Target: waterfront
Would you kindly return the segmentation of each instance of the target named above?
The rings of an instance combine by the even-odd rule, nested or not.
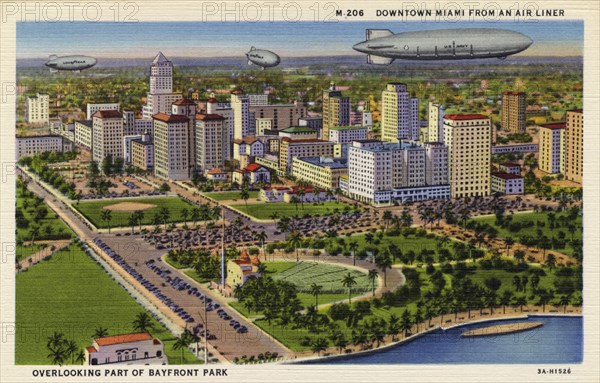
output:
[[[376,351],[324,359],[314,359],[301,362],[311,364],[316,363],[331,364],[505,364],[522,363],[526,364],[545,363],[581,363],[583,353],[583,317],[532,316],[527,319],[516,319],[468,324],[446,330],[437,329],[411,341]],[[489,326],[522,322],[535,322],[541,321],[545,325],[528,331],[510,334],[481,337],[460,337],[463,332]]]

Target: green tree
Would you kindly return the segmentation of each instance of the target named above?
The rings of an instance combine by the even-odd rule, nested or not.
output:
[[[153,328],[152,321],[152,319],[148,313],[144,312],[141,312],[136,315],[136,317],[132,323],[132,325],[133,329],[139,332],[145,332]]]
[[[327,340],[321,337],[316,337],[311,343],[311,350],[313,353],[317,353],[319,357],[321,352],[326,350],[328,345],[328,344]]]
[[[313,282],[310,286],[310,292],[315,298],[315,309],[317,309],[318,305],[318,298],[319,294],[321,294],[323,290],[323,286]]]
[[[111,229],[111,225],[110,223],[112,220],[112,211],[107,209],[103,209],[101,213],[101,219],[106,222],[108,226],[109,232],[109,234]]]
[[[349,271],[343,278],[342,281],[342,285],[348,289],[348,297],[349,303],[351,303],[351,299],[352,287],[357,284],[356,279]]]

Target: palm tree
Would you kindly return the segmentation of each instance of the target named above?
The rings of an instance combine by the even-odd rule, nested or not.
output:
[[[111,210],[104,209],[101,213],[101,219],[106,222],[107,222],[108,227],[109,231],[110,234],[111,227],[110,223],[112,219],[112,214]]]
[[[302,208],[303,211],[304,207],[303,204],[304,202],[304,198],[306,194],[306,190],[305,192],[304,188],[299,188],[296,192],[296,194],[300,200]]]
[[[515,305],[520,307],[520,311],[522,314],[523,310],[523,306],[527,304],[527,300],[525,296],[517,296],[514,301]]]
[[[374,259],[377,266],[378,267],[383,271],[384,275],[384,286],[387,286],[387,268],[391,268],[393,264],[391,258],[388,253],[384,253]]]
[[[77,356],[76,353],[79,349],[79,348],[76,342],[72,340],[67,340],[65,344],[65,349],[66,357],[70,357],[71,359],[71,364],[74,364],[75,357]]]
[[[295,206],[297,212],[298,208],[297,206],[300,201],[298,197],[296,196],[292,196],[290,199],[290,203],[293,203]]]
[[[302,236],[299,231],[294,231],[290,233],[288,240],[289,244],[292,245],[296,252],[296,262],[299,262],[299,254],[298,249],[299,247],[302,243]]]
[[[187,208],[183,208],[180,213],[181,217],[183,218],[184,224],[185,225],[187,225],[187,219],[190,213],[188,209]]]
[[[392,341],[395,341],[396,336],[401,329],[400,319],[394,314],[391,314],[389,318],[388,317],[387,328],[387,334],[392,336]]]
[[[514,239],[510,237],[508,237],[504,239],[505,247],[506,245],[507,256],[510,255],[510,250],[514,244]]]
[[[33,246],[35,245],[34,241],[37,236],[39,235],[40,231],[40,226],[36,224],[32,225],[29,231],[29,233],[31,237],[31,246]]]
[[[509,290],[505,290],[501,296],[499,302],[501,306],[502,304],[503,310],[503,314],[505,314],[505,312],[506,306],[510,304],[510,303],[513,299],[513,295],[511,291]]]
[[[159,210],[158,214],[160,218],[164,225],[165,231],[167,228],[167,223],[170,217],[170,212],[168,208],[167,207],[163,207]]]
[[[101,327],[97,327],[94,332],[93,337],[94,338],[100,338],[108,336],[108,329],[106,328]]]
[[[193,222],[194,228],[196,225],[196,223],[199,218],[200,218],[201,214],[200,208],[196,207],[193,207],[191,211],[191,218]]]
[[[247,210],[247,201],[250,197],[250,195],[249,191],[245,186],[240,192],[240,197],[243,201],[244,200],[246,208]]]
[[[318,295],[322,293],[323,289],[323,285],[319,285],[313,282],[310,286],[310,292],[315,298],[315,310],[318,306]]]
[[[355,265],[355,259],[356,261],[355,255],[356,251],[358,248],[358,243],[355,241],[350,241],[348,244],[348,249],[351,251],[353,259],[353,265]]]
[[[128,218],[128,225],[132,226],[131,227],[131,233],[133,234],[135,227],[135,226],[137,223],[137,219],[134,212]]]
[[[137,210],[139,211],[135,211],[135,213],[136,219],[140,228],[140,233],[142,230],[142,225],[144,218],[144,212],[141,210]]]
[[[79,363],[80,365],[84,365],[83,364],[85,360],[85,355],[84,351],[80,349],[78,354],[77,355],[75,359],[75,362]]]
[[[67,340],[64,338],[64,334],[56,332],[48,338],[47,347],[50,352],[47,357],[51,359],[53,364],[63,365],[67,356],[66,347]]]
[[[416,311],[414,315],[414,323],[416,324],[417,328],[417,332],[419,332],[419,325],[423,320],[423,316],[421,308],[421,305],[417,305],[417,307]]]
[[[375,283],[378,277],[378,271],[375,269],[371,269],[368,273],[368,279],[371,281],[372,285],[372,296],[375,296]]]
[[[134,329],[139,332],[145,332],[149,329],[152,329],[153,325],[152,324],[152,319],[148,313],[144,312],[141,312],[137,314],[136,318],[132,323]]]
[[[404,337],[408,336],[408,332],[411,328],[413,324],[412,318],[410,313],[408,309],[405,309],[402,314],[401,318],[400,327],[403,332],[404,330]]]
[[[264,256],[265,251],[264,250],[264,243],[268,238],[268,236],[264,230],[257,234],[256,233],[256,238],[261,244],[261,248]],[[266,260],[266,257],[265,258]]]
[[[383,213],[383,217],[382,217],[385,224],[385,229],[387,230],[389,224],[393,217],[393,215],[391,211],[387,210]]]
[[[311,343],[311,351],[318,354],[319,357],[321,352],[327,349],[328,343],[326,339],[320,337],[316,337]]]
[[[187,329],[178,337],[177,337],[175,342],[173,345],[173,349],[176,350],[181,350],[181,363],[183,364],[184,355],[184,351],[192,342],[192,341],[191,337],[187,334],[188,330]]]
[[[558,304],[564,307],[564,308],[563,312],[566,313],[567,306],[570,304],[571,300],[571,296],[568,294],[564,295],[562,295],[559,299]]]
[[[349,272],[343,277],[342,281],[342,285],[347,288],[348,288],[348,293],[349,305],[351,302],[351,298],[352,286],[357,285],[356,278]]]

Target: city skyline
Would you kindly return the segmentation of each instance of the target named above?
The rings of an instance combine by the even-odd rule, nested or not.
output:
[[[370,28],[389,29],[395,33],[420,30],[454,28],[462,26],[486,28],[503,28],[520,32],[532,38],[535,44],[516,56],[582,56],[583,44],[583,23],[574,21],[558,22],[543,21],[535,24],[508,22],[474,22],[462,23],[406,22],[357,22],[323,23],[306,22],[290,23],[283,22],[263,23],[209,23],[175,22],[109,23],[88,23],[84,22],[62,23],[39,23],[23,22],[17,23],[17,59],[46,58],[50,55],[86,54],[103,58],[143,58],[158,50],[171,57],[243,57],[251,46],[269,49],[281,55],[283,61],[286,57],[322,57],[324,51],[329,56],[351,55],[359,57],[361,54],[352,50],[352,46],[364,39],[365,30]],[[183,31],[188,38],[180,38]]]

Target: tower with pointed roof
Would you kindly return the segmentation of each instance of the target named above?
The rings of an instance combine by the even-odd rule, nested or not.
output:
[[[182,94],[178,93],[173,93],[173,64],[160,51],[152,62],[150,71],[149,86],[149,90],[147,97],[146,105],[143,109],[143,119],[151,119],[154,114],[161,113],[171,114],[172,103],[183,98]]]

